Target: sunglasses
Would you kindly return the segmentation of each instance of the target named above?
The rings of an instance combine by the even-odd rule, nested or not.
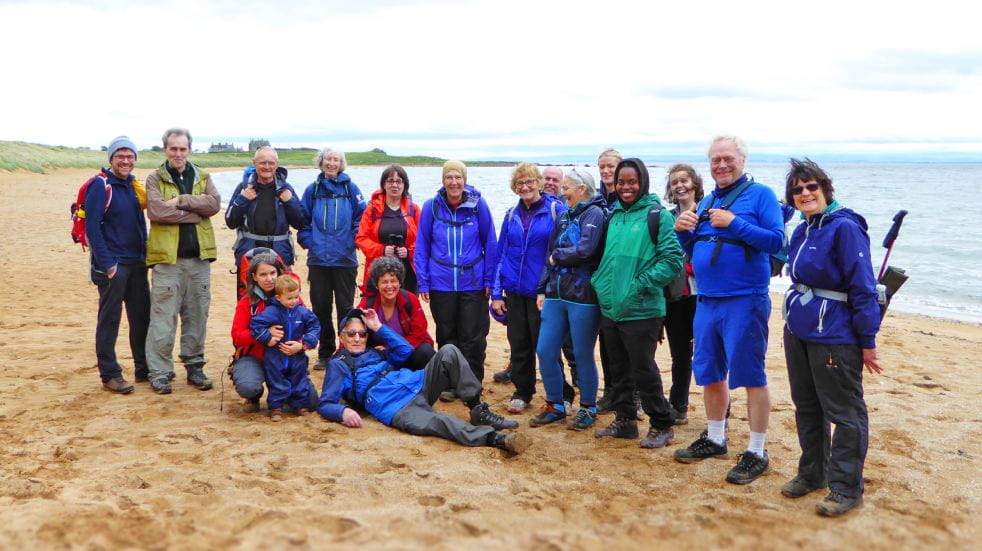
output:
[[[359,337],[362,338],[367,338],[367,331],[347,330],[349,331],[343,331],[342,333],[349,338]]]
[[[817,191],[820,187],[820,185],[816,183],[811,183],[804,186],[800,186],[794,187],[791,190],[792,195],[798,195],[802,194],[805,189],[813,193]]]

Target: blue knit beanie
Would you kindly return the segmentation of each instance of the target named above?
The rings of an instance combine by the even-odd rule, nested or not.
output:
[[[130,149],[137,156],[137,149],[134,143],[124,134],[113,139],[108,146],[108,152],[109,160],[111,160],[115,152],[116,152],[120,149]]]

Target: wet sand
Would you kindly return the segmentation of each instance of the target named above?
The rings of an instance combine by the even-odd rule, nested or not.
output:
[[[652,548],[866,548],[871,549],[978,548],[982,444],[982,326],[890,313],[878,341],[886,373],[865,378],[871,429],[864,508],[838,520],[816,517],[813,507],[824,493],[790,501],[779,494],[779,486],[794,475],[799,451],[780,338],[780,312],[772,313],[767,361],[773,404],[768,441],[771,469],[749,486],[733,486],[722,480],[734,460],[711,460],[690,466],[673,462],[671,452],[697,438],[705,426],[700,388],[691,386],[690,424],[676,428],[676,443],[663,450],[641,450],[635,441],[599,442],[589,433],[576,433],[559,426],[527,428],[533,410],[517,417],[534,442],[528,453],[511,459],[491,448],[469,449],[443,440],[405,435],[370,419],[362,429],[349,429],[314,416],[271,423],[264,413],[247,415],[223,371],[231,352],[229,329],[233,313],[232,233],[215,217],[221,257],[212,266],[213,295],[205,356],[216,389],[203,393],[185,384],[180,367],[172,395],[157,396],[143,383],[130,395],[118,397],[101,389],[93,351],[97,290],[88,281],[88,257],[70,240],[68,207],[90,170],[65,170],[46,175],[0,172],[0,244],[11,280],[0,315],[0,434],[4,447],[0,469],[0,547],[113,549],[320,548],[333,544],[379,548],[647,549]],[[508,363],[504,327],[493,323],[488,347],[486,400],[502,412],[512,387],[491,382],[490,375]],[[746,398],[736,393],[730,433],[731,457],[747,445]],[[126,378],[133,379],[125,316],[117,349]],[[667,346],[656,355],[666,384],[670,379]],[[463,417],[463,405],[438,406]],[[533,409],[543,404],[541,386]],[[313,372],[319,389],[323,372]],[[298,270],[306,276],[302,252]]]

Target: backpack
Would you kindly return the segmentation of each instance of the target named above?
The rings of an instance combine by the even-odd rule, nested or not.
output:
[[[770,254],[771,277],[776,277],[781,275],[782,270],[788,259],[788,240],[785,232],[782,248],[778,252]],[[748,179],[727,195],[724,200],[718,208],[727,210],[746,189],[756,183],[751,176],[748,175]],[[751,247],[743,241],[720,237],[716,237],[716,247],[711,259],[711,265],[715,263],[722,243],[728,243],[743,246],[748,260],[751,254]],[[700,221],[704,215],[705,211],[697,211]],[[697,240],[707,240],[710,236],[698,236]],[[782,213],[784,217],[784,222],[786,225],[787,219],[786,214]]]
[[[80,187],[77,194],[76,201],[71,204],[70,208],[72,224],[71,235],[73,242],[80,244],[84,253],[88,245],[86,233],[86,216],[84,208],[85,199],[90,187],[94,181],[98,180],[104,185],[107,197],[105,211],[109,208],[112,198],[112,187],[108,180],[108,174],[104,168],[100,173],[86,180]],[[132,184],[141,208],[146,208],[146,192],[138,180],[134,178]]]

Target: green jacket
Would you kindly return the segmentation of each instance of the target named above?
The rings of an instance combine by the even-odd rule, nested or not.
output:
[[[149,175],[146,181],[147,193],[147,213],[151,223],[147,248],[147,266],[177,263],[180,223],[195,223],[201,260],[215,260],[217,256],[216,240],[210,217],[220,212],[220,197],[208,173],[193,165],[195,176],[191,195],[183,195],[163,164],[158,169]],[[178,203],[175,207],[165,202],[178,197]]]
[[[617,203],[608,222],[602,262],[590,280],[596,292],[603,316],[615,321],[625,321],[665,317],[666,309],[663,288],[677,276],[682,266],[682,251],[675,235],[673,215],[665,208],[660,214],[659,235],[657,250],[652,242],[647,225],[647,217],[650,207],[660,202],[656,196],[650,194],[643,196],[628,209]]]

